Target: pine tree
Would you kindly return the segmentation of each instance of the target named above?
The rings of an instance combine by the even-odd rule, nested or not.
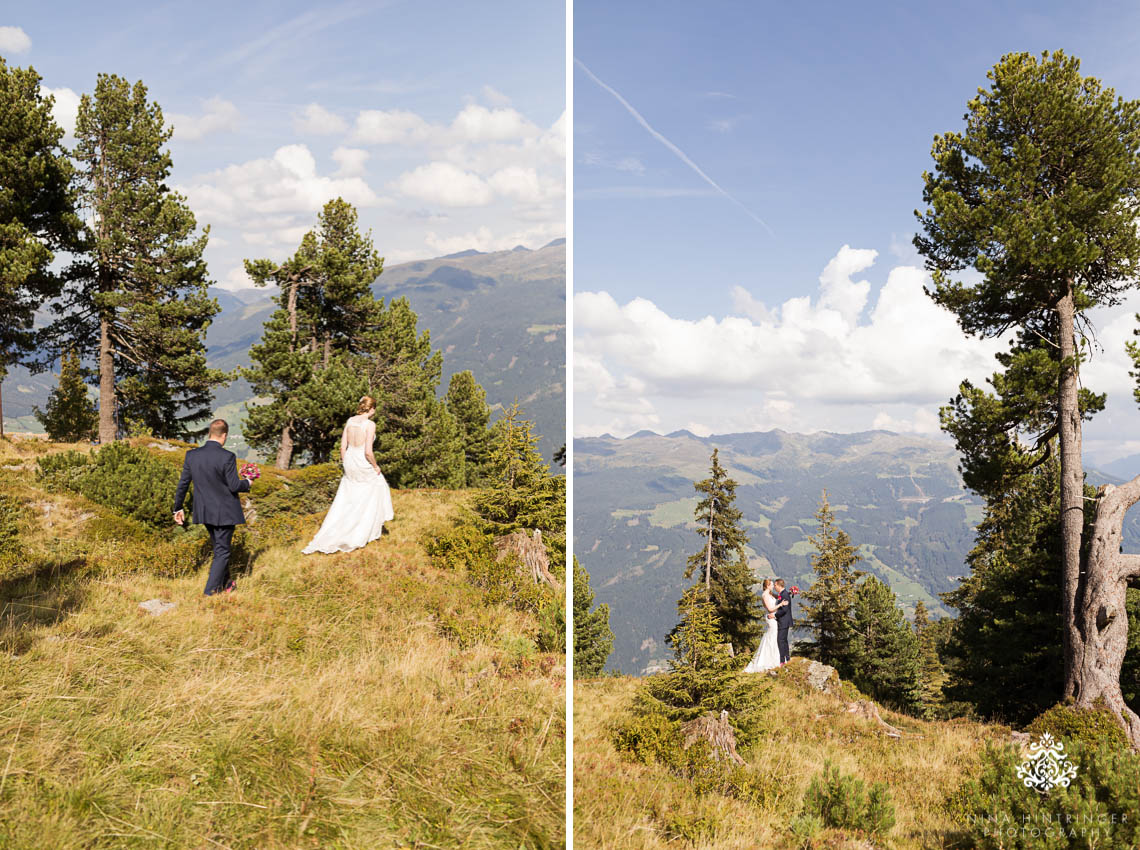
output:
[[[445,400],[446,406],[458,425],[464,449],[465,484],[469,487],[480,486],[486,479],[489,471],[490,449],[490,433],[488,428],[491,412],[486,402],[485,390],[475,381],[472,371],[466,370],[452,375]]]
[[[718,451],[713,449],[710,477],[694,484],[695,490],[702,495],[694,511],[698,531],[705,539],[705,546],[689,558],[684,575],[687,580],[697,571],[701,583],[707,586],[712,601],[717,611],[719,627],[729,639],[736,654],[751,654],[758,644],[761,629],[760,602],[752,587],[754,580],[745,551],[748,540],[741,526],[742,513],[734,506],[736,482],[728,477],[725,469],[720,465]]]
[[[726,637],[719,627],[719,614],[703,583],[697,583],[685,591],[678,603],[680,621],[667,637],[674,654],[669,673],[649,677],[635,699],[635,708],[642,713],[659,713],[676,722],[686,722],[709,712],[727,711],[739,744],[748,744],[758,735],[767,701],[767,684],[762,677],[741,673],[726,647]]]
[[[593,677],[601,674],[613,647],[614,635],[609,624],[609,606],[601,603],[591,612],[595,594],[589,585],[589,574],[574,557],[573,562],[573,612],[574,668],[575,677]]]
[[[81,223],[74,210],[73,167],[61,142],[63,131],[52,118],[53,97],[43,95],[40,77],[33,68],[10,67],[0,57],[0,386],[11,366],[38,352],[33,327],[35,311],[59,292],[60,281],[50,268],[56,250],[77,250]],[[27,365],[46,369],[46,362],[33,357]],[[0,396],[0,436],[3,432],[3,410]]]
[[[1081,319],[1092,307],[1116,305],[1137,284],[1140,267],[1140,233],[1136,226],[1136,200],[1140,193],[1140,101],[1126,101],[1095,78],[1081,76],[1080,61],[1059,51],[1038,58],[1026,53],[1008,54],[987,74],[992,84],[967,103],[965,130],[936,135],[932,151],[936,169],[923,175],[926,213],[917,213],[924,232],[914,239],[934,277],[933,299],[954,313],[965,332],[995,338],[1014,328],[1047,336],[1057,349],[1050,393],[1055,403],[1060,460],[1061,600],[1064,693],[1084,708],[1103,697],[1119,716],[1124,709],[1117,682],[1127,643],[1124,618],[1106,635],[1096,626],[1100,611],[1125,595],[1127,581],[1140,575],[1140,566],[1120,561],[1118,547],[1100,547],[1084,533],[1084,479],[1082,458],[1078,335],[1086,325]],[[1100,497],[1110,500],[1102,542],[1120,535],[1118,501],[1138,494],[1136,488]],[[1140,719],[1133,715],[1126,724],[1140,729]],[[969,268],[976,277],[954,279]]]
[[[935,717],[944,706],[944,687],[946,680],[946,675],[939,657],[936,634],[925,606],[921,600],[916,603],[913,625],[917,643],[918,660],[917,665],[916,688],[909,700],[915,711],[921,716],[928,719]]]
[[[834,516],[825,490],[816,514],[817,531],[808,538],[816,550],[810,559],[817,578],[803,595],[801,620],[813,635],[810,641],[797,643],[797,649],[807,656],[836,667],[842,677],[852,675],[853,631],[852,614],[858,590],[858,581],[866,573],[853,568],[861,559],[846,532],[836,527]]]
[[[92,439],[99,419],[94,406],[88,397],[86,385],[82,378],[79,359],[73,348],[62,357],[58,384],[49,396],[46,411],[35,408],[34,414],[45,430],[51,441],[73,442]]]
[[[850,678],[859,689],[873,698],[901,709],[913,709],[918,680],[918,641],[898,604],[894,592],[875,576],[869,574],[860,585],[852,610],[851,623],[853,634],[851,659],[852,671]]]
[[[533,423],[522,418],[522,411],[516,400],[495,423],[492,429],[492,445],[490,462],[491,476],[490,489],[475,499],[475,509],[489,533],[500,535],[521,529],[548,529],[556,533],[565,533],[565,490],[563,477],[550,475],[536,448],[538,438],[533,432]]]
[[[256,449],[275,451],[277,468],[289,468],[296,452],[316,462],[328,458],[345,419],[354,412],[358,399],[372,387],[367,359],[378,346],[378,329],[384,322],[384,302],[373,297],[370,286],[382,272],[383,260],[374,249],[370,233],[359,233],[355,208],[339,197],[326,203],[318,217],[317,227],[304,235],[296,253],[278,265],[267,259],[245,261],[246,272],[258,286],[276,285],[280,291],[274,298],[278,308],[265,324],[262,340],[250,348],[251,366],[242,372],[257,395],[269,401],[248,409],[243,435]],[[401,486],[398,471],[385,469],[386,477],[396,486]]]
[[[223,373],[206,367],[204,333],[220,307],[207,293],[209,283],[203,255],[209,228],[195,236],[196,222],[184,199],[166,185],[173,163],[164,147],[173,130],[165,127],[160,107],[147,99],[147,91],[141,82],[132,85],[118,76],[100,74],[94,94],[81,96],[76,131],[80,201],[91,213],[87,252],[69,269],[62,299],[54,305],[59,318],[52,324],[51,336],[61,348],[75,347],[83,359],[95,360],[99,383],[99,439],[103,444],[114,440],[126,420],[136,420],[157,436],[184,437],[210,412],[213,388],[227,380]]]

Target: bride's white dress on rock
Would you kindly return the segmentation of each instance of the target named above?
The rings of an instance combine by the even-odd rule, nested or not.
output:
[[[780,654],[777,641],[778,631],[775,619],[767,619],[767,627],[760,644],[753,657],[744,670],[745,673],[756,673],[779,667],[780,663]],[[770,611],[775,609],[768,609],[768,600],[764,599],[765,608]]]
[[[390,490],[383,476],[374,469],[366,454],[366,444],[374,433],[366,417],[351,417],[346,424],[342,452],[343,475],[334,499],[321,527],[314,538],[303,550],[303,554],[345,552],[362,547],[381,536],[383,524],[395,517]]]

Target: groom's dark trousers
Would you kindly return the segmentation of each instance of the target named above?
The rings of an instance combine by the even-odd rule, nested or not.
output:
[[[781,663],[785,663],[790,659],[789,632],[793,622],[791,611],[791,592],[785,588],[777,597],[778,601],[788,601],[787,605],[780,608],[776,613],[777,627],[777,641]]]
[[[193,521],[205,525],[211,542],[213,558],[205,590],[207,596],[223,591],[229,582],[229,563],[234,526],[245,522],[238,494],[250,490],[250,482],[238,476],[235,455],[216,441],[210,439],[202,446],[187,452],[175,497],[174,512],[181,510],[190,484],[193,483]]]

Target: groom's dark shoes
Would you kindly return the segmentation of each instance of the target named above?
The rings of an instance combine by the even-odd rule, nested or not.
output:
[[[205,591],[206,596],[227,590],[230,583],[229,566],[233,533],[236,525],[245,523],[239,495],[250,490],[250,482],[237,476],[236,455],[222,447],[229,429],[224,420],[215,420],[210,427],[210,439],[202,446],[187,452],[174,501],[175,522],[180,522],[179,515],[190,485],[193,482],[193,521],[204,525],[209,535],[213,556]]]

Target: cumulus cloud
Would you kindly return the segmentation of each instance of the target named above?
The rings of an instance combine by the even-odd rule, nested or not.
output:
[[[869,419],[871,410],[879,410],[878,426],[921,432],[937,431],[936,406],[946,402],[963,378],[982,380],[994,370],[993,353],[1005,347],[1002,341],[966,338],[950,313],[937,307],[924,293],[925,272],[909,265],[893,268],[865,317],[871,284],[854,278],[873,264],[877,252],[843,246],[822,272],[815,297],[802,295],[770,308],[739,286],[732,293],[735,316],[695,319],[671,317],[645,297],[620,305],[606,292],[582,292],[575,296],[575,363],[585,357],[591,367],[581,375],[582,406],[628,418],[627,406],[645,401],[661,411],[661,399],[670,399],[669,409],[679,418],[688,404],[719,406],[725,418],[735,416],[737,428],[788,419],[795,405],[799,430],[812,430],[834,420],[837,408],[860,409],[860,416]],[[814,427],[802,417],[830,408],[833,417],[819,417]],[[615,404],[612,387],[621,387],[622,405]],[[680,427],[680,418],[667,423],[668,428]],[[612,377],[601,382],[602,369]]]
[[[395,144],[410,145],[421,144],[430,140],[438,133],[438,128],[434,128],[418,114],[403,110],[365,110],[358,113],[351,138],[353,142],[364,144]]]
[[[512,102],[510,97],[500,91],[489,85],[484,85],[481,91],[482,97],[485,101],[493,106],[509,106]]]
[[[331,156],[339,166],[335,176],[348,177],[356,177],[364,175],[365,167],[370,155],[367,150],[342,146],[335,149]]]
[[[448,207],[461,207],[484,206],[491,202],[493,193],[489,185],[477,175],[463,170],[448,162],[431,162],[402,175],[395,181],[394,186],[403,195]]]
[[[192,141],[217,132],[231,132],[235,130],[241,118],[239,110],[233,103],[218,96],[216,96],[204,101],[202,113],[196,116],[174,113],[167,115],[168,123],[174,127],[174,139],[181,141]]]
[[[52,108],[53,119],[64,131],[67,137],[74,138],[77,115],[81,96],[71,89],[66,87],[56,88],[41,87],[41,94],[53,97],[54,101]]]
[[[314,102],[309,104],[293,116],[294,128],[298,133],[320,135],[332,135],[344,133],[348,130],[348,124],[346,120]]]
[[[17,26],[0,26],[0,52],[7,54],[20,54],[28,52],[31,48],[32,43],[30,38],[22,28]]]

